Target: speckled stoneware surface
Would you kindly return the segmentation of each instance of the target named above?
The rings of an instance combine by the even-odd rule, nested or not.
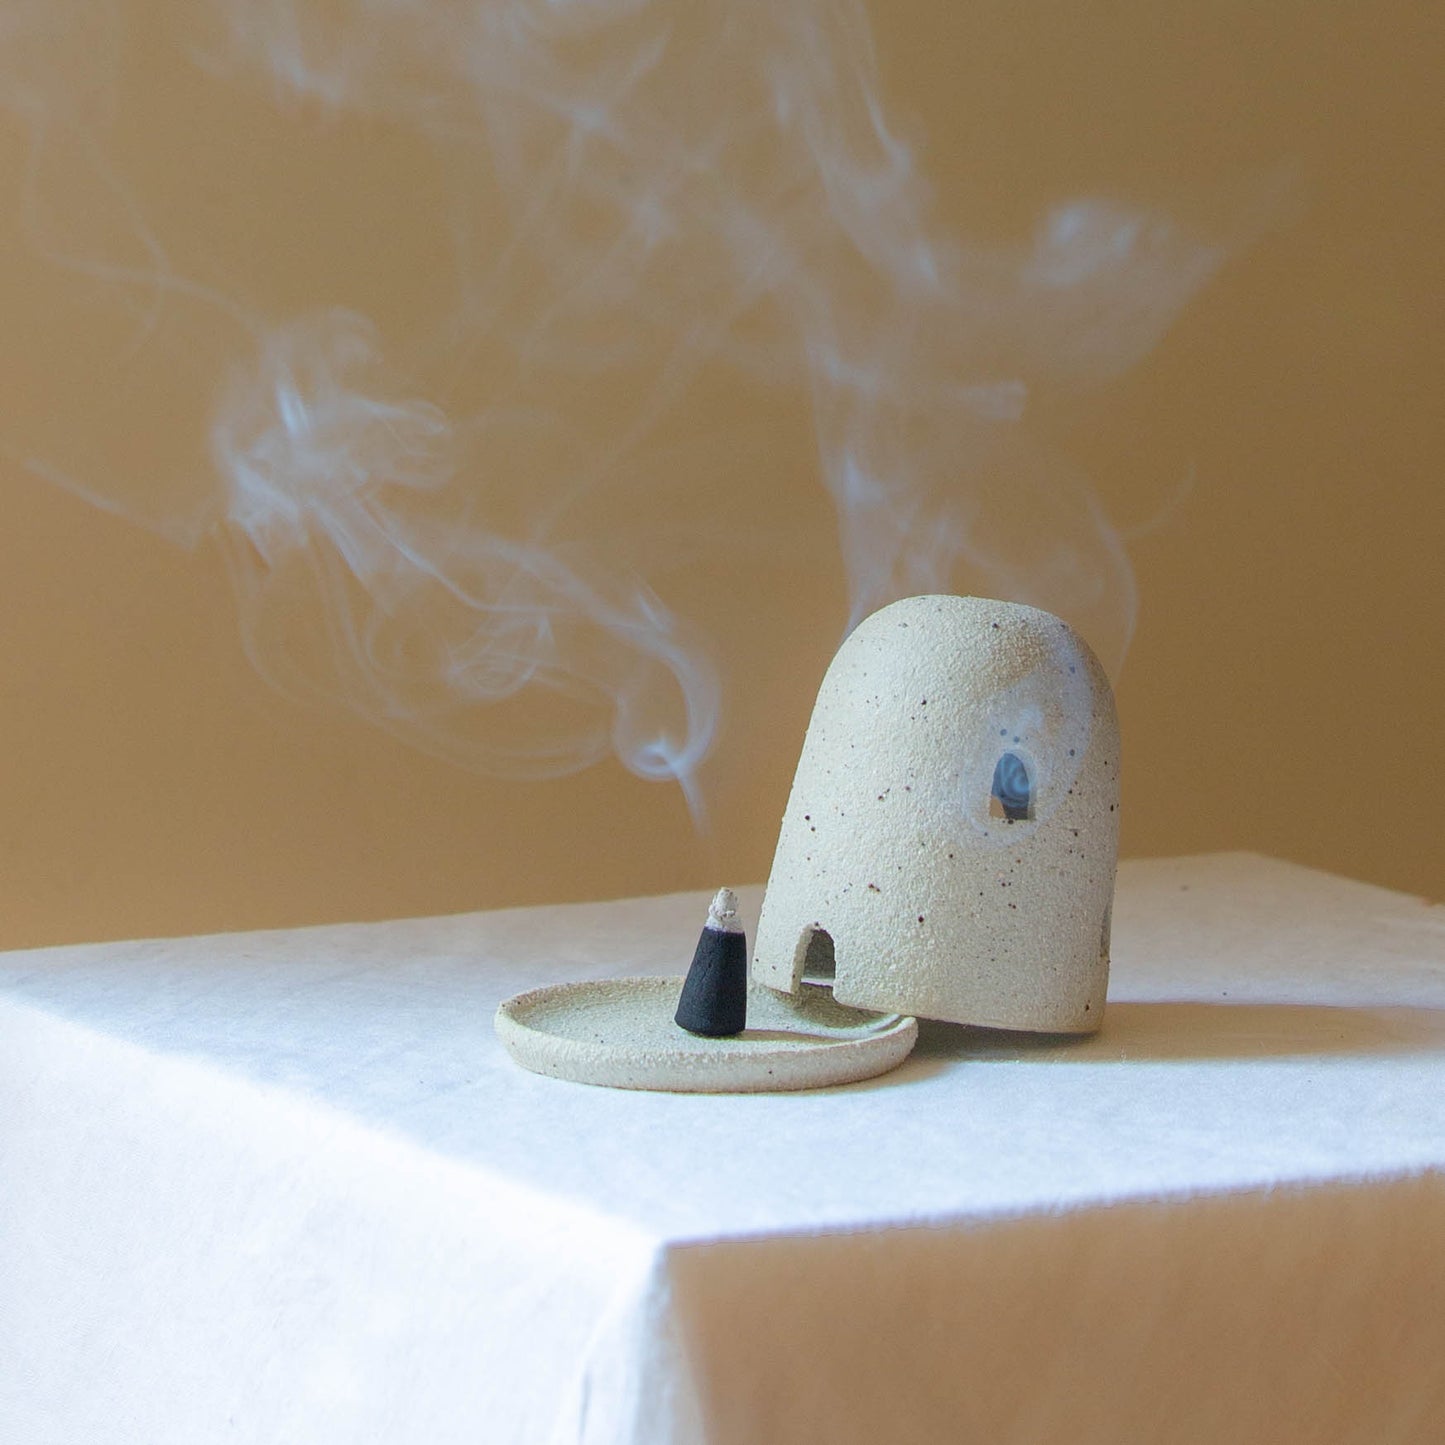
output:
[[[866,618],[839,650],[821,686],[785,813],[756,936],[752,978],[779,990],[798,989],[816,932],[832,938],[835,997],[846,1004],[962,1023],[1042,1032],[1087,1033],[1100,1027],[1106,995],[1119,817],[1119,735],[1110,683],[1084,641],[1061,619],[1034,608],[985,599],[939,595],[904,599]],[[1014,779],[1013,818],[1000,812],[999,777]]]
[[[583,981],[540,988],[505,1000],[495,1015],[495,1030],[514,1061],[531,1071],[568,1081],[620,1088],[676,1092],[767,1092],[816,1088],[868,1079],[894,1068],[908,1056],[917,1038],[914,1018],[865,1012],[839,1005],[825,988],[805,986],[795,998],[755,986],[749,992],[747,1030],[730,1038],[697,1038],[673,1022],[683,979],[654,977]]]

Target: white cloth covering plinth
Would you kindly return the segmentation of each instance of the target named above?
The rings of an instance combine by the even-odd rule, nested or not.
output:
[[[293,931],[51,949],[0,956],[0,1440],[9,1445],[735,1445],[966,1442],[1088,1445],[1442,1441],[1445,1422],[1445,908],[1248,854],[1126,863],[1115,909],[1113,978],[1105,1030],[1088,1041],[1039,1041],[926,1024],[914,1056],[897,1072],[863,1085],[794,1096],[675,1096],[584,1088],[521,1072],[492,1035],[494,1007],[512,992],[566,979],[685,970],[707,894]]]

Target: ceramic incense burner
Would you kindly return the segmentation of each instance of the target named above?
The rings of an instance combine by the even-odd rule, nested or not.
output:
[[[865,619],[841,647],[823,681],[794,780],[761,912],[752,969],[755,982],[796,994],[806,979],[829,980],[838,1003],[969,1024],[1054,1033],[1085,1033],[1100,1027],[1107,989],[1111,911],[1117,856],[1120,746],[1112,692],[1097,659],[1062,620],[1031,607],[970,597],[920,596],[898,602]]]
[[[901,1064],[917,1037],[916,1017],[1043,1033],[1088,1033],[1100,1027],[1105,1006],[1118,832],[1119,735],[1110,685],[1092,653],[1067,623],[1030,607],[967,597],[923,596],[900,601],[867,618],[844,643],[825,675],[802,751],[762,907],[749,985],[745,988],[745,945],[729,890],[718,893],[687,978],[593,980],[535,990],[501,1005],[496,1029],[515,1060],[540,1074],[621,1088],[733,1092],[821,1087],[871,1077]]]

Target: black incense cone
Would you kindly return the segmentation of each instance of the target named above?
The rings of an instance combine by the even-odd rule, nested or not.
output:
[[[689,1032],[710,1037],[728,1037],[745,1029],[748,979],[746,938],[736,917],[736,895],[724,888],[714,897],[679,999],[674,1021]]]

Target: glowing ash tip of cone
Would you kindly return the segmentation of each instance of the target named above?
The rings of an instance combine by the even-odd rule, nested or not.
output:
[[[717,891],[709,906],[707,922],[706,926],[719,931],[732,932],[742,931],[737,915],[737,897],[733,889],[723,888]]]

